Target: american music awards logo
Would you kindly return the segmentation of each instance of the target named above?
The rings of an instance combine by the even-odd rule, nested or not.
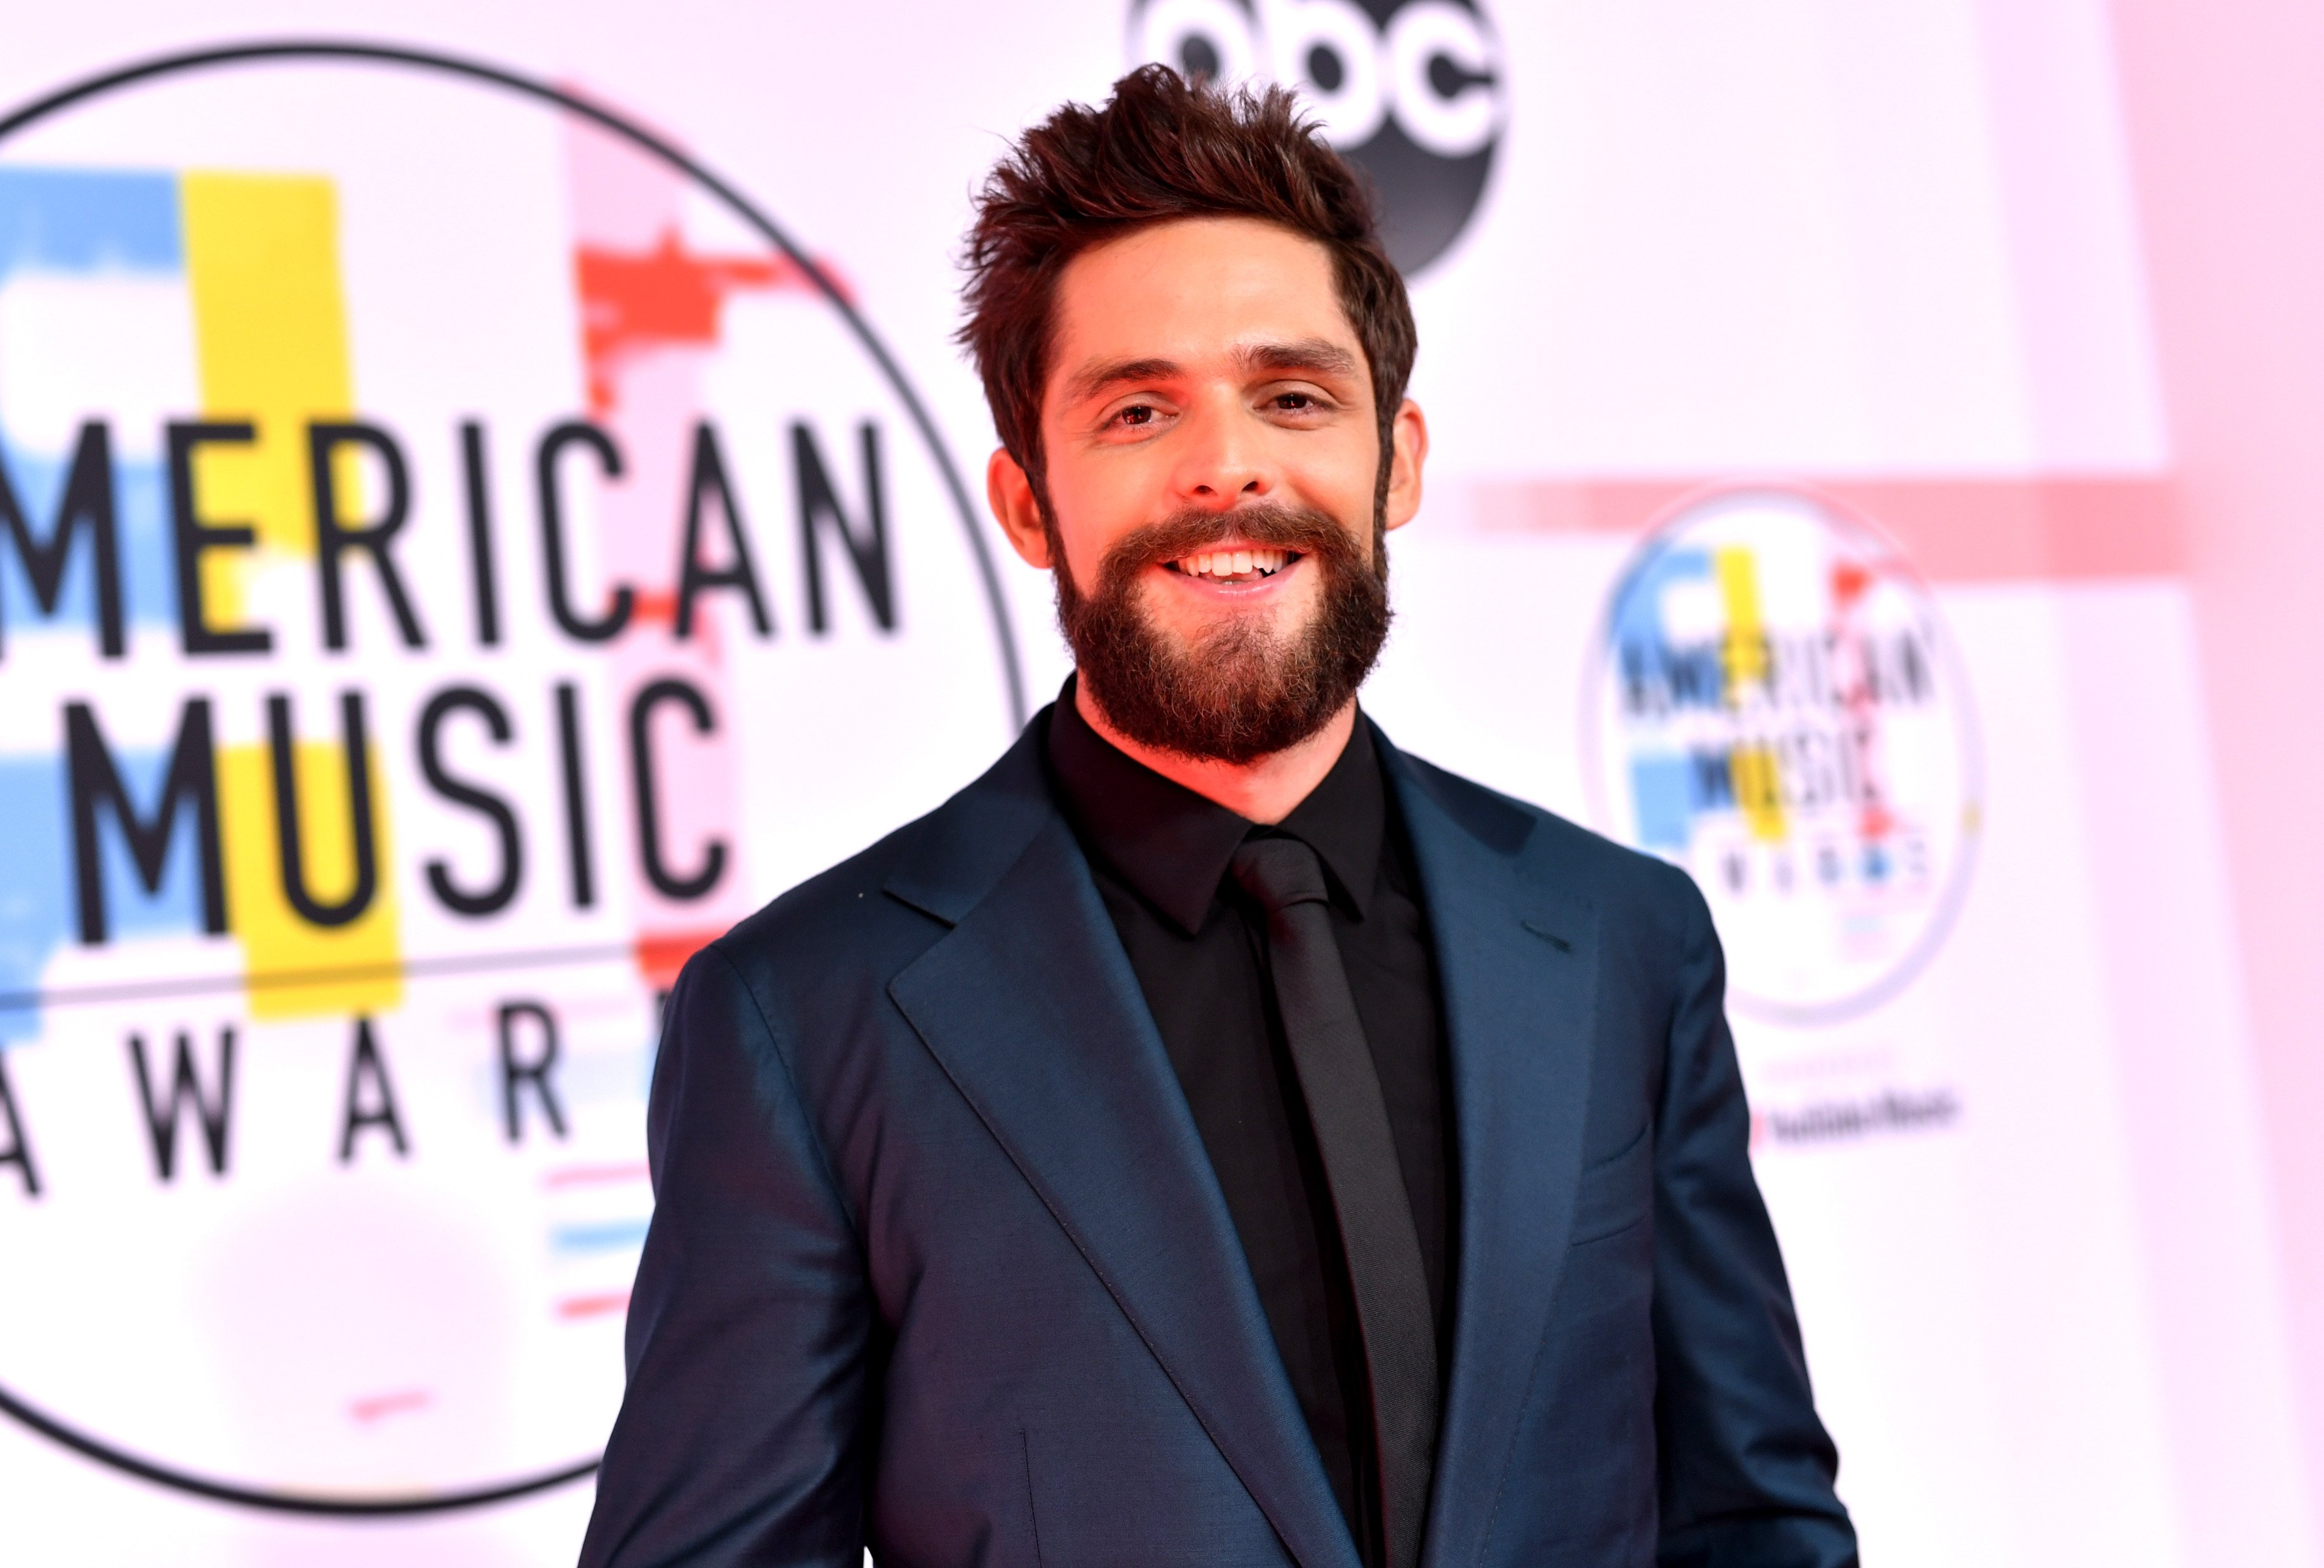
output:
[[[290,45],[224,49],[128,68],[0,117],[0,1411],[135,1477],[254,1507],[324,1513],[420,1512],[510,1496],[586,1474],[621,1395],[622,1311],[650,1205],[641,1133],[660,996],[687,954],[776,891],[865,844],[971,775],[1022,720],[1012,641],[959,474],[839,276],[680,150],[586,100],[484,66],[397,50]]]
[[[1639,548],[1614,592],[1593,649],[1583,699],[1585,776],[1597,821],[1615,836],[1687,868],[1709,899],[1727,952],[1730,1000],[1748,1011],[1792,1025],[1832,1022],[1871,1008],[1901,992],[1940,946],[1967,890],[1982,818],[1980,765],[1969,690],[1931,594],[1894,548],[1870,527],[1803,490],[1750,488],[1711,493],[1683,503]]]
[[[1383,236],[1393,262],[1409,277],[1441,257],[1465,228],[1480,206],[1507,113],[1508,95],[1499,39],[1483,10],[1471,0],[1132,0],[1129,51],[1133,64],[1162,61],[1186,74],[1231,82],[1272,79],[1295,87],[1322,122],[1330,143],[1374,180],[1383,203]]]

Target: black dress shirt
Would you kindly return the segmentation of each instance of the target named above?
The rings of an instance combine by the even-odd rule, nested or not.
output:
[[[1293,1389],[1365,1562],[1379,1562],[1376,1481],[1360,1335],[1333,1204],[1275,1002],[1263,917],[1227,874],[1232,854],[1248,837],[1280,834],[1300,838],[1319,854],[1331,891],[1331,918],[1363,1032],[1376,1065],[1426,1273],[1443,1365],[1447,1364],[1448,1292],[1455,1208],[1438,985],[1417,878],[1368,727],[1362,721],[1331,772],[1279,826],[1259,826],[1149,770],[1102,738],[1078,713],[1070,680],[1053,711],[1047,747],[1053,785],[1083,844],[1220,1183]]]

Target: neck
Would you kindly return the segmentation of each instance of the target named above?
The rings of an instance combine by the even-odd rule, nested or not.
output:
[[[1313,735],[1286,749],[1241,763],[1189,757],[1145,745],[1120,733],[1094,702],[1085,683],[1075,681],[1075,708],[1094,731],[1121,752],[1156,772],[1257,824],[1278,824],[1318,786],[1340,758],[1352,733],[1358,706],[1352,697]]]

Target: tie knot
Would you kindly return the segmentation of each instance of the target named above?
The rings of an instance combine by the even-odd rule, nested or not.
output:
[[[1320,858],[1310,845],[1294,837],[1274,836],[1247,841],[1233,855],[1231,869],[1239,884],[1271,916],[1294,904],[1327,901],[1328,894]]]

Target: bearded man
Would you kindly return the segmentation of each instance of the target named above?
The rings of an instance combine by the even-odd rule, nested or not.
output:
[[[1397,752],[1356,703],[1388,627],[1385,536],[1418,510],[1427,426],[1404,392],[1416,340],[1360,183],[1279,92],[1231,97],[1147,67],[1098,110],[1070,105],[1023,137],[984,186],[969,251],[968,327],[1002,444],[988,468],[991,507],[1020,556],[1051,573],[1077,674],[991,770],[928,816],[778,900],[694,959],[669,1000],[650,1118],[658,1204],[630,1310],[628,1395],[607,1451],[584,1563],[647,1564],[908,1564],[1704,1565],[1828,1568],[1856,1561],[1776,1246],[1748,1162],[1748,1117],[1722,1011],[1722,961],[1704,901],[1683,873]]]

